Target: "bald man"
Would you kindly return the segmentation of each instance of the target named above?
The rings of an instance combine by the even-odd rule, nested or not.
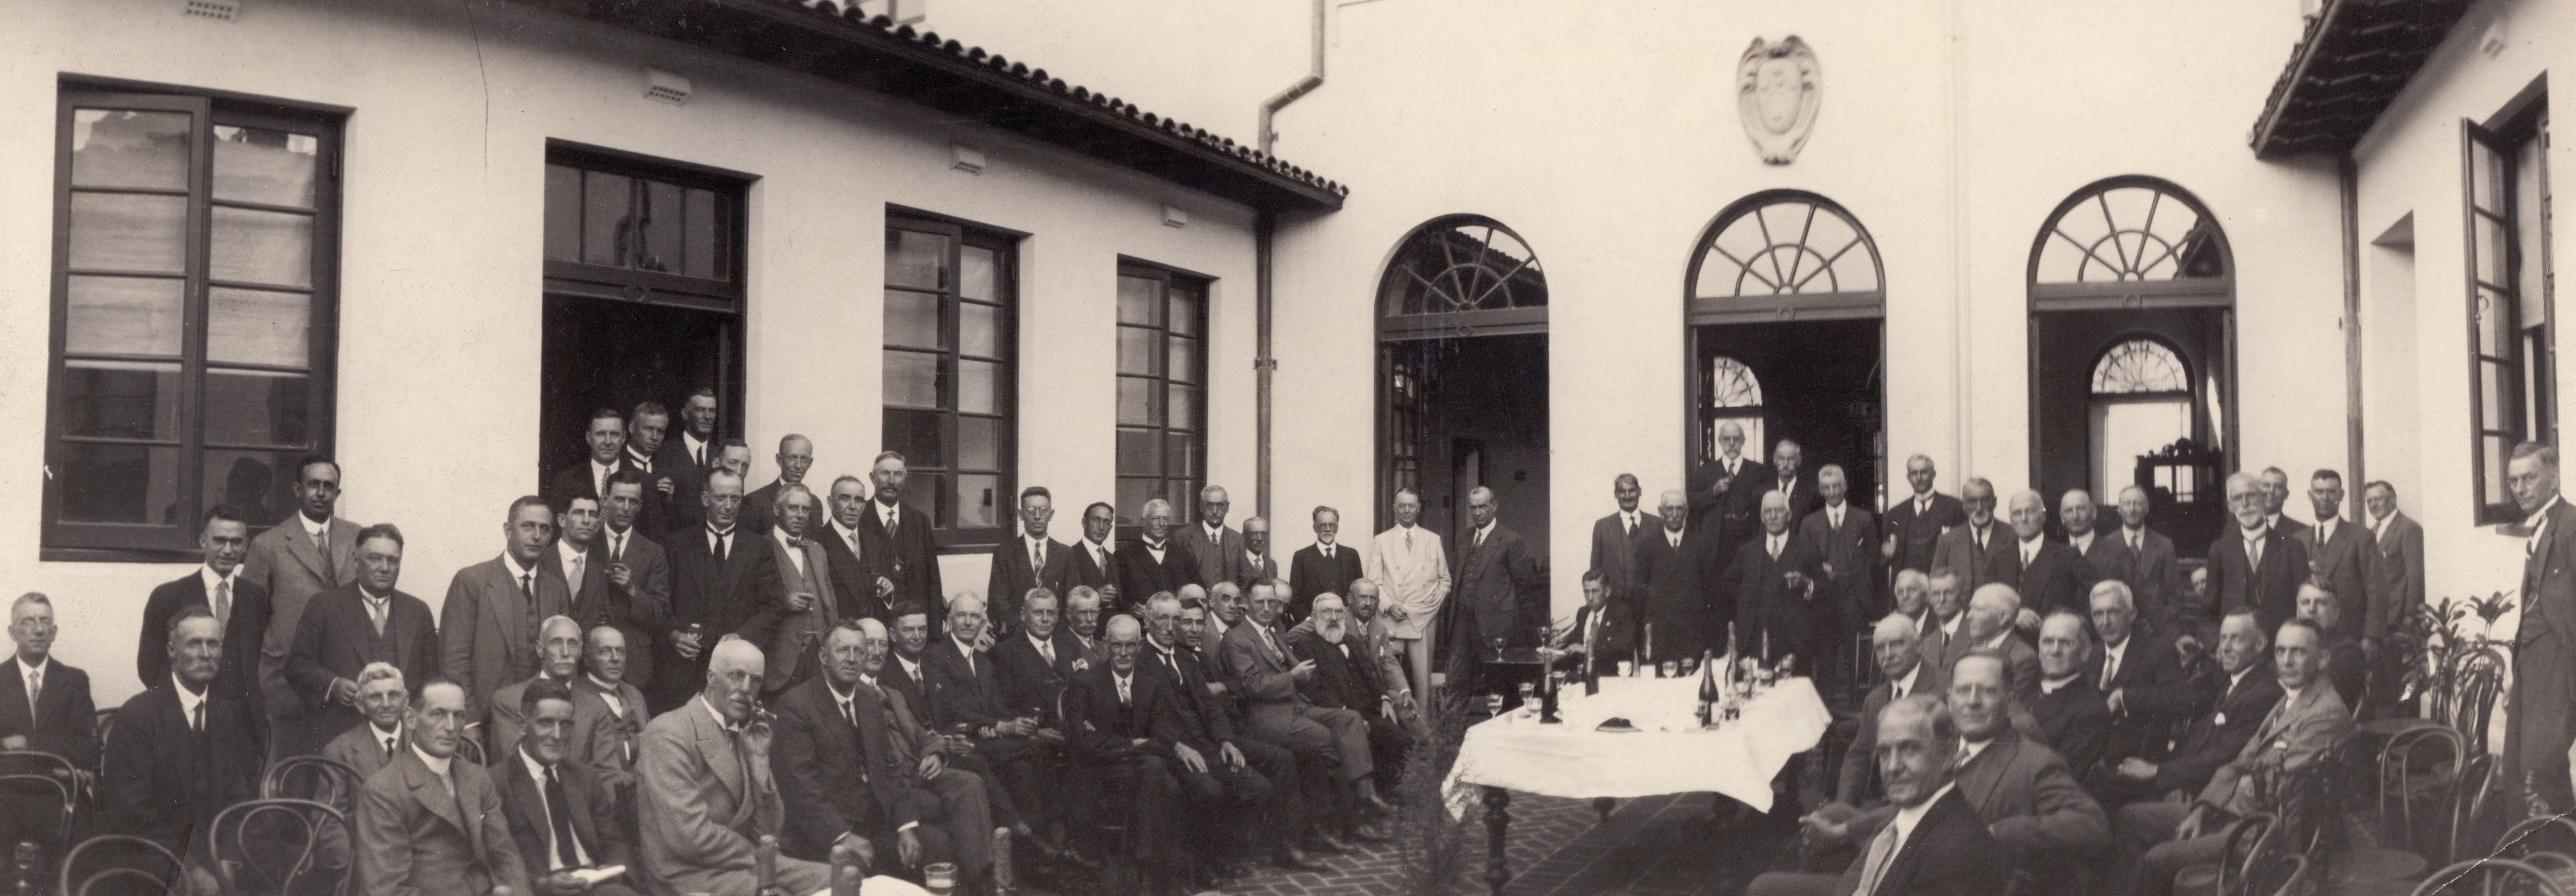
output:
[[[1189,544],[1174,535],[1175,510],[1170,502],[1157,498],[1147,502],[1140,512],[1142,526],[1138,538],[1118,547],[1115,575],[1121,600],[1105,609],[1109,612],[1123,612],[1129,604],[1141,604],[1154,594],[1178,589],[1187,584],[1212,585],[1198,580],[1200,566]],[[1224,533],[1233,549],[1241,550],[1241,535],[1229,529]]]
[[[1824,609],[1816,603],[1822,564],[1814,545],[1792,533],[1790,498],[1778,491],[1763,495],[1760,505],[1763,534],[1739,548],[1726,575],[1727,589],[1736,610],[1741,650],[1749,657],[1766,653],[1771,661],[1793,653],[1798,660],[1794,670],[1801,675],[1834,670],[1818,668],[1817,660],[1828,639],[1839,633],[1827,626]]]
[[[584,634],[580,626],[568,616],[558,615],[541,620],[535,640],[539,675],[501,686],[490,698],[490,725],[481,734],[485,742],[485,757],[506,758],[517,747],[524,730],[521,706],[523,693],[532,681],[551,680],[569,686],[577,673],[584,651]]]
[[[2097,577],[2085,559],[2066,543],[2050,540],[2046,533],[2049,517],[2043,497],[2033,489],[2014,493],[2008,506],[2013,542],[2001,555],[1989,555],[1985,581],[2009,584],[2021,598],[2023,606],[2041,614],[2063,611],[2082,616],[2088,613],[2087,595]]]
[[[1865,696],[1855,739],[1845,753],[1836,793],[1839,801],[1855,808],[1871,807],[1882,799],[1883,788],[1876,776],[1875,756],[1878,740],[1877,723],[1881,710],[1896,701],[1917,695],[1936,697],[1946,692],[1946,680],[1941,670],[1921,660],[1920,637],[1915,621],[1900,614],[1892,614],[1878,621],[1872,630],[1872,649],[1880,680]]]
[[[1989,583],[1977,589],[1970,598],[1959,636],[1950,641],[1943,666],[1945,672],[1954,668],[1959,659],[1974,651],[1983,650],[1994,652],[2006,661],[2014,681],[2031,681],[2039,676],[2039,660],[2032,646],[2013,636],[2014,622],[2022,610],[2020,600],[2010,587],[1999,583]]]
[[[1646,664],[1697,656],[1710,647],[1722,650],[1726,624],[1733,619],[1735,607],[1731,590],[1720,587],[1727,560],[1718,534],[1709,527],[1690,523],[1683,493],[1673,489],[1661,494],[1659,528],[1641,534],[1632,545],[1635,555],[1632,567],[1642,599],[1633,599],[1634,614],[1612,614],[1612,619],[1627,616],[1641,620],[1635,633],[1619,633]],[[1614,591],[1607,596],[1613,602],[1624,599]]]
[[[1441,628],[1453,632],[1450,674],[1446,684],[1458,693],[1478,694],[1483,678],[1483,666],[1497,640],[1509,647],[1536,647],[1549,620],[1542,576],[1522,537],[1498,521],[1499,498],[1490,488],[1479,486],[1468,493],[1472,529],[1463,534],[1452,578],[1457,584]]]
[[[641,880],[655,896],[702,893],[712,896],[754,896],[758,883],[753,857],[760,837],[784,835],[784,806],[769,763],[770,726],[758,717],[757,695],[765,672],[763,652],[747,640],[735,639],[713,645],[702,692],[682,707],[654,719],[646,727],[640,747],[640,800],[655,809],[641,813]],[[778,884],[789,892],[812,893],[829,885],[830,869],[824,864],[781,856],[775,861]]]

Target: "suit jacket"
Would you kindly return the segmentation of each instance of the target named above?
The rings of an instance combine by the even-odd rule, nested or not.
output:
[[[2019,542],[2010,538],[2010,532],[2000,532],[2007,536],[2007,545],[2001,553],[1988,555],[1989,566],[1983,581],[2012,584],[2023,605],[2044,615],[2054,610],[2066,610],[2082,615],[2089,614],[2089,591],[2098,578],[2082,556],[2070,545],[2043,537],[2027,566],[2022,561]]]
[[[210,688],[205,705],[205,731],[194,731],[168,678],[127,701],[117,713],[98,782],[107,816],[96,830],[143,836],[186,857],[222,808],[256,797],[264,760],[252,738],[248,711]]]
[[[888,606],[907,601],[919,601],[927,610],[933,632],[941,631],[946,610],[932,517],[909,504],[899,505],[897,529],[890,535],[882,524],[881,503],[871,500],[861,521],[860,532],[873,557],[867,561],[875,572],[895,585]]]
[[[32,713],[19,660],[13,655],[0,661],[0,737],[23,736],[28,740],[26,749],[58,755],[84,770],[96,770],[100,760],[96,712],[93,705],[90,682],[84,671],[49,658]]]
[[[1692,526],[1706,528],[1716,535],[1726,556],[1731,556],[1734,547],[1762,532],[1759,516],[1759,498],[1777,480],[1771,468],[1759,460],[1743,456],[1732,476],[1727,473],[1722,459],[1709,461],[1694,469],[1688,480],[1688,499]]]
[[[1727,574],[1727,587],[1735,607],[1740,649],[1757,653],[1767,633],[1773,655],[1795,651],[1812,640],[1840,632],[1828,626],[1816,601],[1823,596],[1820,582],[1822,561],[1812,544],[1788,532],[1780,557],[1774,559],[1767,550],[1767,538],[1757,538],[1740,546]],[[1794,571],[1820,581],[1811,593],[1801,594],[1790,590],[1783,576]],[[1802,656],[1800,669],[1814,671],[1820,656]]]
[[[2133,550],[2128,545],[2125,527],[2114,526],[2098,533],[2085,559],[2099,578],[2120,580],[2130,588],[2139,617],[2159,627],[2169,627],[2176,624],[2181,597],[2186,586],[2171,538],[2149,528],[2140,531],[2140,547]]]
[[[586,606],[583,594],[575,595],[574,613],[587,626],[603,622],[618,628],[627,642],[627,664],[623,680],[639,689],[652,687],[657,645],[667,640],[671,624],[672,576],[668,555],[660,542],[634,529],[622,542],[614,545],[605,531],[594,540],[587,565],[599,569],[604,580],[609,565],[622,562],[630,569],[628,586],[606,585],[603,601]]]
[[[1760,488],[1763,493],[1786,490],[1793,529],[1797,523],[1823,507],[1823,502],[1812,470],[1800,470],[1785,484],[1775,468],[1770,468],[1765,478],[1760,481]],[[1756,535],[1760,532],[1758,525],[1759,497],[1759,493],[1754,498],[1757,517]]]
[[[1027,539],[1015,536],[995,548],[985,594],[988,604],[988,618],[999,627],[1015,627],[1020,619],[1025,595],[1034,588],[1045,587],[1057,596],[1060,610],[1068,599],[1075,550],[1064,542],[1049,538],[1044,543],[1044,569],[1033,569]]]
[[[1881,537],[1878,522],[1872,513],[1846,501],[1841,527],[1834,527],[1827,511],[1821,508],[1807,515],[1797,527],[1796,534],[1812,544],[1821,558],[1823,571],[1818,584],[1818,604],[1833,612],[1838,627],[1847,629],[1885,615],[1890,609],[1880,575]]]
[[[1176,687],[1175,710],[1183,730],[1179,739],[1205,754],[1236,738],[1236,727],[1233,723],[1230,696],[1222,697],[1209,693],[1207,687],[1212,678],[1203,657],[1186,644],[1175,644],[1168,665],[1155,645],[1148,643],[1140,653],[1139,663],[1150,673],[1162,675]]]
[[[1662,518],[1641,509],[1638,513],[1637,531],[1632,535],[1627,529],[1622,513],[1614,512],[1596,521],[1592,531],[1590,557],[1587,570],[1602,572],[1612,602],[1628,604],[1633,608],[1628,618],[1635,619],[1633,609],[1642,604],[1642,591],[1638,590],[1636,543],[1645,535],[1662,530]]]
[[[909,809],[904,793],[912,769],[889,767],[880,756],[873,764],[866,743],[886,738],[882,699],[875,690],[853,684],[851,714],[865,719],[844,718],[827,678],[813,678],[792,687],[773,702],[775,736],[769,758],[785,815],[781,849],[808,860],[827,860],[832,846],[845,832],[867,837],[893,832],[892,813]]]
[[[2022,690],[2020,699],[2037,724],[2039,740],[2065,759],[2070,769],[2080,774],[2094,768],[2103,757],[2111,720],[2104,696],[2090,679],[2079,670],[2075,678],[2051,692],[2045,691],[2040,680],[2031,680]]]
[[[1228,580],[1247,592],[1254,583],[1283,578],[1284,572],[1276,558],[1265,554],[1256,562],[1249,558],[1248,550],[1237,554],[1230,558]]]
[[[1122,545],[1118,553],[1116,576],[1119,593],[1118,606],[1103,605],[1104,615],[1123,612],[1130,606],[1140,606],[1154,594],[1167,591],[1176,592],[1184,585],[1193,583],[1200,565],[1188,545],[1176,536],[1166,539],[1162,558],[1158,563],[1141,538]]]
[[[764,536],[770,535],[774,524],[772,516],[774,503],[782,484],[782,480],[774,480],[746,494],[738,521],[739,528]]]
[[[1381,701],[1386,693],[1379,666],[1354,627],[1347,629],[1341,644],[1329,644],[1312,631],[1294,634],[1287,641],[1293,659],[1315,661],[1315,674],[1299,686],[1309,701],[1318,706],[1353,710],[1365,719],[1376,719],[1384,715]],[[1347,656],[1342,651],[1343,646],[1350,650]]]
[[[544,496],[554,502],[576,497],[603,498],[586,447],[585,454],[579,464],[559,470],[547,480]],[[625,460],[626,453],[621,449],[620,458],[610,466],[611,475],[627,467]],[[648,487],[647,495],[659,496],[657,492]]]
[[[262,745],[266,744],[268,717],[259,675],[262,654],[259,646],[267,631],[272,613],[267,592],[258,584],[237,574],[234,579],[231,616],[225,623],[223,634],[226,647],[213,687],[249,710]],[[147,599],[137,651],[137,672],[145,689],[168,680],[170,674],[167,648],[169,620],[180,610],[190,605],[212,605],[199,567],[181,578],[156,586]]]
[[[1202,521],[1192,520],[1177,525],[1169,538],[1185,545],[1196,564],[1189,570],[1189,581],[1204,586],[1230,580],[1233,561],[1247,550],[1242,534],[1233,527],[1220,527],[1218,538],[1211,540]],[[1151,593],[1130,596],[1130,600],[1141,601]]]
[[[998,665],[991,657],[960,650],[954,637],[936,633],[925,649],[923,664],[929,704],[940,725],[953,726],[961,723],[980,728],[1000,720],[1016,717],[1002,695]],[[900,670],[890,670],[900,678]]]
[[[2401,511],[2392,511],[2391,517],[2374,540],[2378,553],[2373,569],[2375,579],[2365,616],[2363,636],[2372,639],[2384,637],[2410,610],[2425,601],[2425,564],[2422,527]]]
[[[798,548],[791,549],[772,534],[760,538],[761,549],[780,584],[776,603],[757,607],[739,631],[765,651],[763,694],[774,694],[822,672],[814,645],[839,622],[838,602],[834,594],[825,539],[805,538]],[[802,612],[790,610],[785,601],[790,594],[802,592],[814,596],[812,604]],[[803,568],[800,572],[790,550],[802,554]]]
[[[2359,641],[2348,638],[2330,638],[2326,649],[2329,661],[2326,671],[2327,680],[2333,684],[2349,710],[2359,714],[2359,704],[2367,692],[2370,671],[2368,658]]]
[[[705,527],[677,533],[662,547],[667,551],[671,575],[670,629],[676,631],[692,624],[703,626],[700,655],[693,659],[681,657],[667,638],[656,644],[655,665],[662,678],[653,684],[661,706],[676,706],[702,687],[710,653],[724,633],[740,633],[761,606],[781,607],[785,588],[762,549],[761,538],[737,524],[723,563],[716,562]]]
[[[937,729],[946,723],[937,716],[935,706],[930,699],[928,653],[926,649],[924,655],[916,660],[919,665],[917,678],[905,669],[899,654],[891,652],[878,681],[882,688],[901,698],[921,725]],[[934,633],[933,638],[945,637]]]
[[[685,453],[677,454],[676,465],[666,465],[666,458],[675,456],[667,450],[657,450],[651,457],[639,457],[632,442],[620,455],[619,469],[634,472],[643,478],[641,505],[632,526],[650,537],[658,538],[672,528],[672,497],[665,497],[657,484],[664,479],[672,480],[674,497],[682,492],[681,483],[693,471]],[[700,499],[692,491],[687,497],[694,505]],[[694,475],[703,483],[703,472]],[[666,444],[678,439],[666,438]]]
[[[1972,803],[1955,787],[1930,806],[1888,864],[1872,896],[1980,896],[2007,892],[2012,870],[2010,865],[1992,860],[2000,845]],[[1865,846],[1845,876],[1856,884],[1870,858]]]
[[[2379,553],[2372,533],[2364,526],[2349,520],[2338,519],[2324,544],[2317,542],[2318,528],[2312,526],[2293,534],[2309,555],[2311,580],[2335,594],[2342,612],[2336,630],[2327,635],[2357,639],[2363,636],[2369,610],[2369,586],[2374,577],[2369,565]]]
[[[1059,628],[1048,639],[1054,658],[1051,662],[1043,657],[1026,631],[1016,632],[997,641],[987,658],[996,669],[1004,705],[1013,715],[1037,715],[1044,718],[1055,718],[1058,697],[1076,671],[1075,663],[1089,658],[1067,629]]]
[[[638,800],[660,810],[641,812],[640,876],[654,894],[709,893],[750,893],[758,837],[784,834],[784,805],[767,756],[749,733],[737,737],[724,728],[702,696],[647,723],[640,747]]]
[[[1290,727],[1301,715],[1303,709],[1312,705],[1289,673],[1295,662],[1285,653],[1289,648],[1286,636],[1273,631],[1272,641],[1278,649],[1263,641],[1257,631],[1258,624],[1248,619],[1245,623],[1229,629],[1221,641],[1221,661],[1229,688],[1246,701],[1251,727],[1257,731],[1279,731]]]
[[[321,753],[322,757],[348,767],[357,772],[361,781],[370,778],[398,757],[400,750],[409,749],[411,732],[407,726],[398,733],[395,751],[387,750],[372,724],[368,723],[353,727],[343,732],[326,744]]]
[[[310,598],[325,590],[354,583],[358,574],[355,542],[361,527],[335,515],[328,525],[329,558],[318,553],[300,520],[292,516],[251,539],[237,581],[258,585],[268,595],[270,616],[267,630],[261,640],[260,683],[265,696],[265,711],[253,714],[290,718],[304,715],[304,703],[284,674],[285,664],[300,629],[301,616]]]
[[[1634,658],[1633,640],[1637,627],[1633,613],[1615,602],[1606,601],[1598,610],[1590,606],[1578,607],[1570,627],[1559,632],[1552,645],[1562,650],[1583,648],[1560,656],[1554,661],[1553,668],[1566,670],[1569,676],[1582,676],[1588,661],[1595,662],[1599,671],[1614,674],[1618,660]],[[1372,632],[1373,649],[1384,659],[1385,678],[1399,687],[1407,680],[1402,663],[1394,658],[1383,636]],[[1589,644],[1586,639],[1596,615],[1602,618],[1597,631],[1591,631]],[[1372,622],[1371,629],[1382,629],[1382,618]]]
[[[1960,764],[1955,785],[1977,810],[1996,842],[2004,848],[2006,867],[2036,863],[2052,865],[2083,860],[2110,842],[2108,822],[2099,804],[2081,788],[2062,757],[2007,726],[1984,749]],[[1854,835],[1873,834],[1895,815],[1893,807],[1881,807],[1853,822]]]
[[[2097,646],[2081,673],[2102,695],[2121,691],[2124,712],[2111,717],[2103,753],[2109,765],[2116,766],[2119,759],[2146,756],[2163,746],[2178,722],[2188,717],[2204,699],[2202,689],[2193,683],[2171,636],[2162,632],[2133,629],[2107,689],[2101,687],[2103,666],[2108,656],[2107,647]]]
[[[2314,759],[2352,728],[2352,716],[2331,682],[2320,678],[2294,695],[2285,695],[2263,719],[2232,762],[2216,770],[2198,799],[2240,817],[2252,813],[2259,802],[2252,772],[2269,754],[2280,751],[2283,770],[2296,771]]]
[[[691,457],[682,433],[675,431],[668,434],[654,456],[654,475],[646,483],[647,503],[660,493],[654,480],[667,475],[673,480],[673,491],[665,503],[666,512],[663,529],[644,533],[658,540],[666,540],[667,533],[692,529],[703,526],[704,508],[702,498],[707,476],[715,467],[698,463]],[[705,448],[711,463],[718,449],[712,440]]]
[[[1730,567],[1716,532],[1710,528],[1686,528],[1677,549],[1662,527],[1641,534],[1634,542],[1632,567],[1640,596],[1633,650],[1653,650],[1647,662],[1699,653],[1724,637],[1726,624],[1735,620],[1738,607],[1734,590],[1723,585],[1722,574]],[[1610,601],[1615,607],[1619,599],[1615,594]]]
[[[1455,598],[1447,609],[1454,630],[1471,645],[1486,645],[1499,638],[1514,647],[1537,645],[1540,626],[1549,621],[1542,579],[1522,537],[1501,522],[1495,522],[1482,545],[1476,545],[1473,531],[1466,534],[1453,576],[1456,583]]]
[[[1989,580],[1989,571],[1998,563],[2009,562],[2013,559],[2004,556],[2012,553],[2016,535],[1999,519],[1989,525],[1984,549],[1980,551],[1975,542],[1973,526],[1965,520],[1938,537],[1931,569],[1933,573],[1950,572],[1958,578],[1963,604],[1978,586]],[[2036,606],[2026,599],[2025,606]]]
[[[1892,569],[1910,569],[1929,573],[1933,566],[1939,537],[1949,529],[1966,524],[1967,518],[1963,504],[1955,497],[1935,492],[1930,499],[1928,512],[1917,513],[1912,494],[1895,498],[1884,515],[1885,535],[1897,538],[1897,552],[1891,560]]]
[[[2523,606],[2522,621],[2516,635],[2517,645],[2528,645],[2544,638],[2554,638],[2561,644],[2576,642],[2576,506],[2556,497],[2542,512],[2544,523],[2526,560],[2522,584]]]
[[[1067,578],[1069,591],[1071,586],[1078,585],[1096,589],[1117,584],[1118,555],[1114,546],[1102,545],[1102,555],[1105,562],[1094,561],[1089,542],[1085,539],[1074,543]]]
[[[625,681],[618,682],[615,693],[623,712],[612,712],[607,701],[608,691],[587,675],[576,676],[572,686],[574,714],[573,727],[567,739],[567,760],[589,766],[593,777],[616,793],[633,784],[639,736],[650,715],[646,699],[638,687]]]
[[[333,679],[355,680],[369,662],[384,661],[403,673],[405,682],[425,682],[440,669],[439,637],[426,603],[397,589],[389,599],[385,632],[378,634],[357,585],[351,584],[315,595],[305,609],[285,672],[303,705],[298,715],[316,718],[316,736],[332,736],[364,721],[356,709],[329,701]],[[522,647],[532,650],[532,639]]]
[[[449,768],[455,789],[454,795],[413,750],[405,750],[368,781],[359,793],[353,823],[359,844],[356,872],[363,892],[396,896],[428,896],[488,893],[495,885],[508,885],[513,893],[533,892],[494,783],[483,767],[462,758],[452,759]]]
[[[1350,583],[1365,576],[1363,553],[1352,546],[1336,542],[1333,556],[1328,560],[1322,554],[1319,545],[1310,545],[1295,552],[1290,563],[1290,581],[1293,594],[1288,606],[1290,618],[1303,619],[1311,614],[1311,604],[1315,596],[1328,593],[1347,598]]]
[[[2208,556],[2209,588],[2214,600],[2210,613],[2221,615],[2247,608],[2254,610],[2264,632],[2274,632],[2283,621],[2295,616],[2296,589],[2311,573],[2304,543],[2278,528],[2268,530],[2264,538],[2260,570],[2251,567],[2241,532],[2232,528],[2222,533],[2210,548]]]
[[[459,570],[452,579],[440,616],[442,671],[466,689],[468,723],[487,718],[491,696],[503,686],[536,676],[538,669],[535,641],[539,621],[572,610],[572,600],[562,577],[541,574],[548,558],[541,555],[533,582],[533,604],[503,558],[497,557]]]
[[[634,849],[625,837],[623,819],[617,814],[615,797],[587,766],[567,759],[554,768],[564,794],[569,825],[581,851],[595,867],[619,865],[635,868]],[[526,873],[537,878],[551,873],[554,866],[550,851],[551,827],[542,787],[531,775],[524,759],[514,750],[491,770],[513,841]]]
[[[2154,778],[2156,792],[2196,794],[2210,782],[2216,771],[2238,757],[2284,693],[2271,669],[2259,663],[2235,681],[2214,668],[2192,682],[2198,699],[2193,714],[2175,739]]]
[[[1121,762],[1140,756],[1174,757],[1173,745],[1187,737],[1179,714],[1181,697],[1170,678],[1144,669],[1142,659],[1129,676],[1129,700],[1122,704],[1118,698],[1113,669],[1106,665],[1089,668],[1073,678],[1064,695],[1067,743],[1065,752],[1078,760],[1101,764]],[[1140,737],[1148,742],[1140,745],[1133,742]]]
[[[1845,751],[1836,791],[1838,801],[1855,807],[1872,805],[1884,799],[1883,785],[1877,778],[1875,755],[1878,717],[1886,706],[1894,701],[1891,682],[1882,678],[1864,697],[1855,738]],[[1943,695],[1948,684],[1941,668],[1930,662],[1918,662],[1908,694]]]
[[[1405,620],[1389,619],[1392,636],[1399,639],[1420,639],[1444,606],[1454,583],[1440,536],[1418,526],[1408,530],[1397,525],[1377,534],[1373,539],[1366,566],[1368,576],[1381,586],[1383,607],[1404,609]]]

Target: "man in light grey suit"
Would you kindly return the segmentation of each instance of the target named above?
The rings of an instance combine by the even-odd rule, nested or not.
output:
[[[1338,758],[1335,783],[1349,789],[1357,803],[1381,810],[1388,806],[1376,794],[1372,776],[1375,769],[1366,720],[1352,710],[1318,706],[1308,700],[1300,686],[1316,677],[1315,661],[1292,659],[1286,635],[1276,629],[1286,601],[1280,594],[1284,585],[1275,580],[1254,585],[1250,595],[1250,614],[1244,623],[1226,632],[1221,647],[1225,677],[1237,684],[1249,706],[1249,726],[1258,737],[1301,753],[1331,749]]]
[[[1206,586],[1229,579],[1228,573],[1235,561],[1246,549],[1242,534],[1224,523],[1231,501],[1224,487],[1211,484],[1202,489],[1200,496],[1201,520],[1196,524],[1177,527],[1174,536],[1184,544],[1196,562],[1195,583]],[[1151,595],[1122,595],[1126,602],[1139,605]]]
[[[2395,487],[2384,480],[2371,482],[2365,489],[2365,507],[2378,553],[2365,621],[2363,645],[2375,655],[2380,641],[2412,608],[2425,602],[2424,540],[2422,527],[2399,509]]]
[[[517,747],[524,731],[524,720],[521,716],[522,695],[533,681],[550,679],[569,686],[578,670],[584,647],[584,637],[580,626],[568,616],[556,615],[547,618],[539,624],[536,647],[540,662],[538,676],[505,685],[495,691],[489,703],[490,720],[485,731],[486,758],[507,759]]]
[[[758,838],[783,834],[784,806],[771,772],[769,723],[755,701],[763,676],[764,656],[755,645],[739,639],[720,642],[713,650],[703,692],[683,706],[652,720],[646,727],[639,751],[640,801],[657,810],[641,813],[641,879],[653,896],[706,893],[712,896],[754,896],[758,886],[754,860]],[[791,893],[812,893],[828,885],[831,870],[824,864],[780,856],[775,863],[778,884]]]
[[[834,597],[828,551],[821,542],[806,537],[820,516],[821,502],[802,483],[780,486],[771,509],[772,530],[761,542],[768,562],[774,565],[788,603],[764,652],[768,657],[762,691],[765,700],[773,699],[790,687],[816,675],[821,667],[812,647],[838,623],[838,601]]]
[[[262,587],[269,595],[271,616],[259,650],[258,675],[266,706],[245,707],[271,718],[269,753],[271,759],[310,752],[330,737],[306,720],[305,704],[283,672],[300,626],[303,609],[313,595],[358,579],[357,536],[361,526],[336,516],[334,509],[341,485],[341,470],[334,460],[315,455],[300,461],[293,490],[297,498],[296,514],[251,540],[238,577]]]
[[[1966,523],[1952,528],[1940,535],[1936,543],[1931,571],[1936,574],[1947,572],[1957,576],[1961,593],[1973,595],[1988,579],[1986,571],[2000,559],[2011,557],[2014,539],[2007,528],[1996,525],[1995,510],[1998,498],[1991,482],[1981,477],[1968,479],[1962,486],[1961,500],[1967,515]]]
[[[541,574],[540,564],[556,532],[553,510],[538,496],[524,496],[513,501],[504,519],[505,551],[499,557],[459,570],[453,577],[439,619],[442,672],[466,690],[466,725],[485,725],[490,697],[504,685],[536,676],[539,664],[535,647],[540,619],[569,613],[571,599],[563,578]]]
[[[1384,613],[1391,641],[1402,654],[1411,672],[1412,685],[1427,724],[1429,707],[1433,704],[1431,659],[1437,635],[1435,623],[1439,611],[1450,593],[1452,582],[1440,535],[1418,526],[1421,509],[1420,495],[1410,488],[1396,490],[1391,510],[1396,524],[1375,537],[1366,565],[1366,576],[1384,588]]]
[[[409,740],[405,724],[411,698],[401,671],[388,663],[376,662],[365,666],[358,676],[358,706],[368,722],[343,732],[323,748],[320,756],[354,770],[362,781],[371,777],[398,756]]]
[[[414,733],[410,746],[368,780],[358,797],[355,825],[360,846],[356,863],[360,891],[375,896],[442,896],[489,893],[497,886],[508,886],[513,894],[533,893],[497,791],[485,768],[455,755],[464,725],[465,695],[456,683],[439,678],[425,683],[414,698],[408,724]]]

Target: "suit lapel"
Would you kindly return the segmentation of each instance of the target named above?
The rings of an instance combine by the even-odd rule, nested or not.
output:
[[[0,728],[23,731],[32,731],[37,729],[25,690],[23,671],[15,658],[0,661]]]
[[[398,753],[394,760],[403,766],[406,780],[415,800],[432,814],[445,821],[462,833],[468,833],[469,829],[460,816],[459,801],[462,795],[462,784],[459,780],[459,792],[454,798],[449,795],[437,776],[419,758]],[[457,773],[458,767],[451,763],[451,777]]]
[[[693,705],[678,711],[698,713],[694,719],[700,751],[716,778],[735,798],[735,817],[724,821],[728,827],[749,811],[753,801],[749,797],[749,784],[743,777],[744,768],[734,751],[733,742],[727,731],[706,715],[707,710]]]

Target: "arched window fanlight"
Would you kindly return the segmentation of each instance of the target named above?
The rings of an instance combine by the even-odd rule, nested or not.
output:
[[[1789,319],[1871,318],[1883,314],[1885,291],[1881,261],[1868,231],[1842,207],[1821,195],[1791,190],[1773,190],[1747,196],[1726,208],[1702,237],[1689,270],[1689,306],[1693,324],[1741,323]]]
[[[2215,216],[2198,199],[2174,183],[2134,174],[2102,180],[2072,194],[2048,217],[2033,246],[2029,274],[2034,310],[2101,310],[2171,307],[2226,307],[2233,302],[2233,266],[2230,245]]]
[[[1440,217],[1416,229],[1399,249],[1381,280],[1381,330],[1387,335],[1435,336],[1458,330],[1501,333],[1543,330],[1549,295],[1542,266],[1526,242],[1501,223],[1472,214]]]
[[[1718,356],[1711,359],[1709,371],[1711,406],[1722,409],[1743,408],[1759,408],[1763,403],[1761,386],[1754,372],[1741,362],[1731,357]]]
[[[2171,393],[2189,393],[2191,386],[2189,375],[2182,361],[2171,348],[2155,340],[2137,338],[2124,341],[2105,351],[2094,367],[2091,390],[2096,395]]]

